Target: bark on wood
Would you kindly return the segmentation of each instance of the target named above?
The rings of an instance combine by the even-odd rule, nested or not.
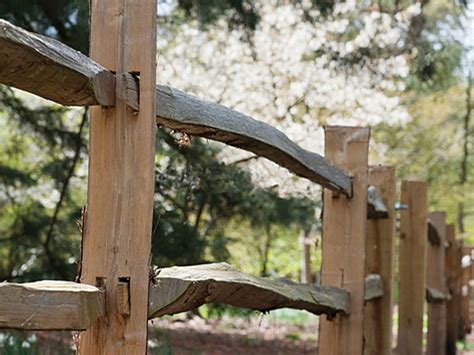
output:
[[[93,286],[63,281],[40,281],[28,283],[0,283],[0,328],[4,328],[28,330],[85,330],[104,313],[103,292],[99,289]]]
[[[393,294],[392,290],[394,270],[394,241],[396,212],[394,207],[396,199],[396,189],[395,168],[391,166],[370,166],[369,171],[369,184],[376,187],[380,198],[386,207],[387,217],[382,219],[371,219],[367,220],[366,259],[366,274],[380,274],[384,293],[381,298],[365,304],[364,315],[364,336],[365,342],[364,355],[388,355],[392,353],[392,322]]]
[[[204,304],[214,302],[263,311],[268,311],[280,308],[291,308],[305,310],[315,314],[323,314],[334,315],[338,313],[349,314],[349,295],[347,291],[336,287],[302,284],[283,279],[276,280],[248,275],[236,270],[226,263],[165,268],[159,269],[156,276],[150,286],[149,318],[159,317],[165,315],[188,311]]]
[[[366,276],[365,281],[365,287],[364,298],[365,302],[377,299],[383,296],[384,296],[384,294],[383,281],[381,276],[377,274],[371,274]]]
[[[115,105],[115,76],[107,70],[79,52],[53,39],[36,34],[31,33],[0,19],[0,83],[18,88],[65,105],[94,105],[98,104],[106,106]]]
[[[88,216],[83,248],[82,273],[81,282],[91,284],[102,277],[105,281],[106,315],[79,337],[79,352],[85,354],[145,354],[147,347],[147,331],[149,271],[153,201],[156,116],[155,112],[156,64],[156,0],[91,0],[91,57],[106,68],[117,73],[117,78],[122,78],[129,73],[140,73],[138,112],[134,112],[126,103],[131,91],[126,80],[116,80],[116,105],[110,108],[92,107],[90,117],[90,149],[88,191]]]
[[[426,246],[427,242],[427,186],[425,182],[403,181],[401,191],[401,203],[409,207],[401,211],[400,236],[400,250],[399,263],[400,267],[399,306],[399,324],[397,354],[410,355],[417,355],[422,353],[423,345],[423,319],[425,295]]]
[[[299,176],[307,178],[331,190],[341,192],[348,196],[352,196],[352,185],[350,176],[343,170],[329,163],[320,155],[303,149],[293,142],[283,133],[277,129],[265,123],[223,106],[202,100],[173,88],[166,86],[157,86],[157,122],[164,126],[190,134],[215,140],[246,150],[267,158],[284,167]]]
[[[360,355],[363,351],[364,286],[365,280],[365,249],[367,213],[368,165],[368,149],[370,132],[369,128],[351,127],[325,127],[325,150],[326,156],[332,163],[340,165],[354,175],[353,188],[353,198],[349,199],[328,190],[324,190],[322,267],[322,284],[343,288],[349,291],[351,295],[351,313],[348,317],[336,316],[334,320],[320,319],[320,344],[319,353],[327,355],[346,354]]]

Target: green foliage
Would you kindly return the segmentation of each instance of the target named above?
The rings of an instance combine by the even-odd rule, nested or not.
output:
[[[0,279],[13,280],[30,280],[43,277],[72,279],[75,273],[74,257],[78,252],[78,230],[75,224],[80,215],[80,205],[82,201],[73,196],[79,192],[77,188],[68,189],[63,195],[64,207],[58,213],[57,223],[52,226],[53,207],[56,196],[63,187],[73,160],[79,166],[82,161],[81,153],[85,148],[74,129],[82,116],[57,107],[27,107],[14,91],[0,86],[0,125],[2,129],[2,144],[0,148],[0,247]],[[70,158],[75,156],[76,149],[78,154],[76,160]]]
[[[303,225],[313,223],[314,205],[307,200],[294,198],[286,199],[279,198],[275,192],[255,188],[248,173],[236,166],[226,165],[218,160],[216,156],[219,150],[214,145],[204,144],[200,139],[194,139],[190,145],[182,147],[169,135],[161,130],[157,138],[158,151],[155,192],[156,196],[155,219],[157,223],[153,236],[153,249],[154,261],[161,266],[180,264],[194,264],[199,262],[217,260],[221,261],[228,260],[230,256],[228,246],[234,239],[227,227],[232,220],[243,224],[247,223],[256,229],[276,226],[289,227],[293,224]]]
[[[89,23],[89,1],[85,0],[2,0],[0,3],[0,17],[12,22],[19,26],[34,32],[45,34],[59,39],[63,42],[84,53],[88,53]]]
[[[242,25],[247,28],[254,29],[258,21],[258,16],[254,6],[254,2],[250,0],[178,0],[178,6],[184,10],[188,16],[191,16],[196,18],[204,25],[214,22],[225,13],[229,19],[230,26]]]

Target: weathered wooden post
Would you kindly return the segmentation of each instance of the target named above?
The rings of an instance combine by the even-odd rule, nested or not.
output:
[[[423,320],[425,293],[426,248],[427,240],[427,186],[425,182],[411,181],[403,181],[401,188],[401,203],[408,208],[401,210],[399,276],[400,280],[399,293],[399,323],[398,332],[397,353],[401,355],[417,355],[422,354],[423,342]]]
[[[460,274],[462,255],[462,245],[461,241],[455,239],[455,228],[453,224],[446,225],[446,237],[448,241],[448,246],[446,252],[447,283],[450,296],[447,302],[447,310],[446,327],[447,331],[446,354],[451,355],[456,355],[456,342],[459,337],[460,312],[461,286],[461,279]]]
[[[428,289],[433,289],[446,295],[447,291],[446,282],[446,253],[445,249],[446,239],[446,227],[445,223],[446,215],[444,212],[434,212],[429,214],[429,220],[432,228],[434,229],[432,233],[437,234],[431,237],[428,232],[427,262],[426,275],[426,285]],[[441,299],[439,300],[428,300],[428,323],[427,346],[427,354],[444,354],[446,347],[446,301]]]
[[[392,310],[393,302],[392,283],[394,259],[394,252],[395,212],[394,206],[396,199],[396,192],[395,169],[393,166],[373,166],[369,168],[369,184],[376,187],[388,211],[388,217],[379,219],[370,219],[367,221],[366,260],[366,275],[371,274],[378,274],[382,277],[384,295],[365,304],[364,333],[365,345],[364,354],[379,355],[387,355],[392,353]]]
[[[333,320],[321,319],[320,328],[319,353],[326,355],[346,354],[359,355],[363,353],[364,280],[365,272],[365,246],[367,211],[368,163],[368,148],[370,133],[369,128],[325,127],[325,156],[330,162],[345,169],[353,175],[353,196],[350,198],[324,189],[322,268],[322,284],[335,286],[343,288],[350,292],[351,300],[350,316],[337,315]]]
[[[106,68],[116,73],[115,107],[92,107],[90,114],[90,146],[87,223],[82,248],[82,273],[81,282],[105,287],[106,315],[80,337],[79,352],[85,354],[145,354],[147,343],[147,323],[150,251],[154,184],[155,128],[156,36],[156,0],[91,0],[91,57]],[[140,77],[139,88],[139,109],[135,110],[127,106],[127,86],[124,77],[125,73],[132,77]]]
[[[462,286],[461,312],[461,326],[462,334],[461,338],[464,339],[466,335],[471,332],[471,322],[469,308],[469,304],[471,292],[470,288],[469,283],[471,276],[471,264],[467,265],[463,265],[461,278]],[[463,258],[469,256],[470,259],[473,247],[463,247]]]

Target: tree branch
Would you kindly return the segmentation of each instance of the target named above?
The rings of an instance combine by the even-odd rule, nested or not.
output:
[[[80,125],[79,130],[76,135],[76,144],[73,158],[65,179],[63,182],[60,197],[57,203],[47,232],[45,241],[43,245],[46,255],[50,263],[65,280],[67,276],[63,268],[57,267],[56,263],[57,259],[54,255],[50,248],[51,244],[54,239],[54,230],[58,220],[59,213],[68,190],[69,184],[80,157],[80,153],[82,145],[82,134],[87,118],[88,109],[86,108],[84,111]]]

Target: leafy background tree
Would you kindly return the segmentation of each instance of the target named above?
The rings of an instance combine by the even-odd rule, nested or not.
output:
[[[0,150],[0,256],[0,276],[1,280],[18,281],[42,279],[73,279],[76,273],[79,251],[81,210],[85,203],[87,148],[87,111],[63,108],[5,87],[0,87],[0,123],[3,129]],[[236,166],[228,166],[217,159],[218,147],[203,143],[197,138],[184,147],[167,133],[159,131],[157,142],[157,158],[156,203],[153,233],[153,262],[160,266],[229,260],[230,256],[228,246],[231,241],[226,225],[232,221],[245,220],[253,227],[262,227],[269,231],[276,225],[284,237],[293,229],[300,228],[296,224],[310,223],[314,218],[314,204],[306,199],[282,199],[274,192],[253,186],[248,173]],[[88,2],[75,0],[39,1],[5,1],[0,4],[0,16],[26,29],[54,37],[87,54],[88,40]],[[221,2],[207,1],[184,1],[177,4],[189,18],[198,17],[204,27],[216,20],[219,13],[229,17],[233,26],[240,26],[250,31],[254,28],[257,16],[253,9],[238,1]],[[267,274],[265,265],[261,274]],[[268,251],[262,256],[268,259]]]

